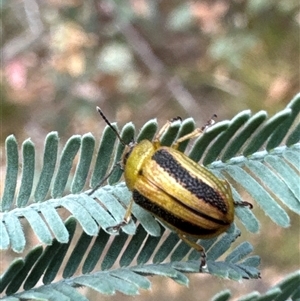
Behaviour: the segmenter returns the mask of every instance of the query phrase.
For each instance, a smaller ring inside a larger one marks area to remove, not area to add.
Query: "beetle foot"
[[[201,272],[203,272],[203,269],[207,269],[206,256],[205,252],[201,252],[201,257],[200,261],[201,259],[199,270]]]
[[[251,203],[244,201],[240,201],[242,202],[235,202],[235,204],[234,202],[235,206],[245,206],[246,208],[246,205],[249,209],[253,209],[253,205]]]

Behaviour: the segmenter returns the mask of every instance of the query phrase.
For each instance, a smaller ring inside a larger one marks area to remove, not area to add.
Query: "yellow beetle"
[[[204,248],[189,238],[212,238],[226,231],[234,220],[234,205],[239,205],[252,207],[251,203],[245,202],[235,204],[229,183],[225,180],[220,180],[204,167],[198,164],[177,149],[181,142],[199,135],[215,121],[211,119],[203,128],[197,128],[192,132],[180,138],[169,147],[161,145],[160,140],[161,136],[170,126],[174,120],[168,121],[157,134],[153,141],[143,140],[139,143],[133,142],[126,145],[119,134],[107,119],[99,107],[96,108],[107,124],[111,127],[125,147],[122,157],[121,166],[124,171],[124,176],[127,187],[132,193],[132,199],[127,209],[123,222],[109,229],[118,230],[130,221],[133,201],[148,211],[172,230],[176,232],[180,238],[193,248],[201,253],[200,271],[206,264]],[[99,185],[92,190],[91,194],[101,185]]]

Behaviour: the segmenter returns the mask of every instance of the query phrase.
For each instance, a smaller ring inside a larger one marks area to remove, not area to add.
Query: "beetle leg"
[[[158,143],[160,139],[164,132],[166,132],[169,127],[170,127],[172,123],[173,122],[168,120],[166,124],[163,126],[162,127],[156,135],[153,141],[153,143]]]
[[[166,123],[159,131],[156,135],[154,139],[153,138],[153,143],[155,143],[159,144],[160,139],[161,137],[168,129],[172,124],[174,122],[179,120],[180,121],[182,120],[180,116],[178,116],[176,117],[171,119],[166,122]]]
[[[133,202],[133,198],[132,198],[126,210],[125,215],[122,222],[114,226],[106,228],[107,231],[112,232],[118,232],[120,229],[121,228],[129,223],[131,219],[131,214]]]
[[[125,213],[125,215],[123,221],[123,222],[125,225],[129,223],[131,219],[132,207],[132,206],[134,202],[133,198],[132,197]]]
[[[117,162],[106,176],[88,193],[88,196],[90,196],[103,185],[103,184],[111,175],[119,165],[122,170],[122,167],[120,163],[121,162]]]
[[[196,129],[192,131],[192,132],[188,134],[183,136],[175,141],[172,145],[172,148],[177,149],[180,143],[186,140],[190,139],[195,138],[203,133],[203,130],[199,128],[196,128]]]
[[[246,206],[250,209],[254,208],[253,207],[253,205],[251,203],[244,201],[240,202],[234,202],[234,205],[237,206]]]
[[[178,233],[179,238],[183,240],[184,242],[197,251],[201,254],[201,260],[199,270],[200,272],[207,267],[206,262],[206,255],[205,250],[202,246],[191,240],[187,238],[184,234]]]
[[[185,135],[178,139],[173,143],[172,148],[173,148],[177,149],[180,143],[186,140],[198,137],[199,135],[203,134],[203,133],[208,127],[212,126],[215,122],[214,118],[218,117],[217,116],[215,113],[211,118],[212,119],[208,120],[206,124],[201,128],[197,128],[190,133],[186,135]]]

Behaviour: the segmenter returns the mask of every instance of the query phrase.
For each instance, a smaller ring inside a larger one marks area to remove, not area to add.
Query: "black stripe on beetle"
[[[159,149],[153,154],[152,158],[157,164],[173,178],[192,194],[201,199],[205,202],[216,208],[221,212],[225,214],[227,213],[227,207],[221,195],[217,193],[214,189],[199,179],[190,175],[189,171],[184,168],[167,150],[163,149]]]
[[[133,190],[133,198],[135,202],[146,210],[151,212],[153,214],[158,218],[175,227],[179,230],[193,236],[199,236],[199,232],[201,235],[208,236],[212,236],[216,233],[216,229],[209,229],[201,227],[195,224],[176,216],[164,208],[162,208],[155,203],[139,193],[137,190]],[[198,213],[200,212],[195,212],[197,215],[221,225],[230,225],[222,220],[215,219],[211,217],[204,214]],[[173,200],[179,202],[179,201],[173,198]],[[189,211],[193,209],[189,207]],[[181,206],[183,204],[180,202]]]

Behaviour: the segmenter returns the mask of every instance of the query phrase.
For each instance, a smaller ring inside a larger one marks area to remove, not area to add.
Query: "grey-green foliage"
[[[300,289],[299,285],[300,279],[300,272],[298,271],[286,276],[281,282],[280,282],[263,294],[255,291],[238,299],[238,301],[298,301],[300,297]],[[211,301],[226,301],[230,300],[231,296],[231,292],[228,290],[224,290],[213,297]]]
[[[107,180],[109,184],[97,190],[90,197],[88,186],[95,187],[121,157],[124,146],[118,142],[112,129],[107,127],[103,133],[98,150],[95,150],[95,139],[91,134],[71,137],[60,154],[58,150],[59,140],[57,133],[51,132],[45,139],[42,172],[35,170],[35,147],[29,139],[22,144],[22,160],[19,160],[17,140],[11,135],[6,140],[7,168],[3,195],[1,200],[0,247],[5,250],[10,248],[16,252],[22,252],[27,244],[20,220],[25,218],[39,240],[47,246],[33,248],[24,258],[16,259],[2,276],[0,288],[13,298],[43,298],[62,301],[67,295],[71,300],[87,300],[74,288],[84,285],[106,294],[112,294],[117,290],[129,295],[137,293],[140,288],[147,289],[150,283],[143,275],[165,275],[184,285],[189,282],[184,273],[199,272],[199,253],[193,251],[173,233],[166,229],[150,214],[135,204],[132,209],[134,219],[122,229],[119,235],[111,235],[106,229],[122,221],[125,213],[125,205],[129,203],[131,195],[123,181],[119,183],[123,171],[117,167]],[[252,197],[254,206],[258,206],[279,226],[288,228],[290,221],[286,208],[300,214],[299,189],[299,125],[300,95],[297,95],[283,111],[268,119],[266,112],[259,112],[252,116],[249,111],[240,112],[230,121],[223,121],[207,129],[206,133],[197,139],[188,154],[193,160],[201,162],[219,177],[227,179],[231,184],[235,201],[239,203],[242,199],[239,193],[241,187]],[[241,233],[233,224],[230,229],[218,238],[200,241],[207,251],[207,272],[222,277],[236,280],[259,277],[259,257],[251,254],[253,247],[247,242],[243,242],[222,261],[218,260]],[[191,118],[181,123],[177,120],[162,138],[163,145],[171,145],[174,140],[191,131],[195,126]],[[248,231],[255,233],[259,230],[259,222],[249,208],[236,206],[236,215]],[[150,120],[141,130],[136,141],[153,138],[157,129],[156,120]],[[122,128],[121,135],[126,143],[134,140],[135,128],[130,122]],[[57,210],[63,207],[72,215],[67,221],[63,221]],[[72,241],[77,222],[81,225],[82,233],[77,241]],[[270,294],[280,293],[284,288],[276,287]],[[54,282],[55,277],[62,271],[63,279]],[[183,143],[179,148],[184,152],[188,143]],[[41,278],[45,286],[35,287]],[[22,285],[26,291],[16,294]],[[75,164],[74,160],[79,151],[79,161]],[[76,170],[73,176],[70,169],[75,165]],[[20,187],[17,192],[17,184],[20,176]],[[244,300],[270,300],[253,298]],[[102,253],[108,243],[107,252]],[[117,264],[119,269],[111,269]],[[80,263],[83,267],[78,273]]]

